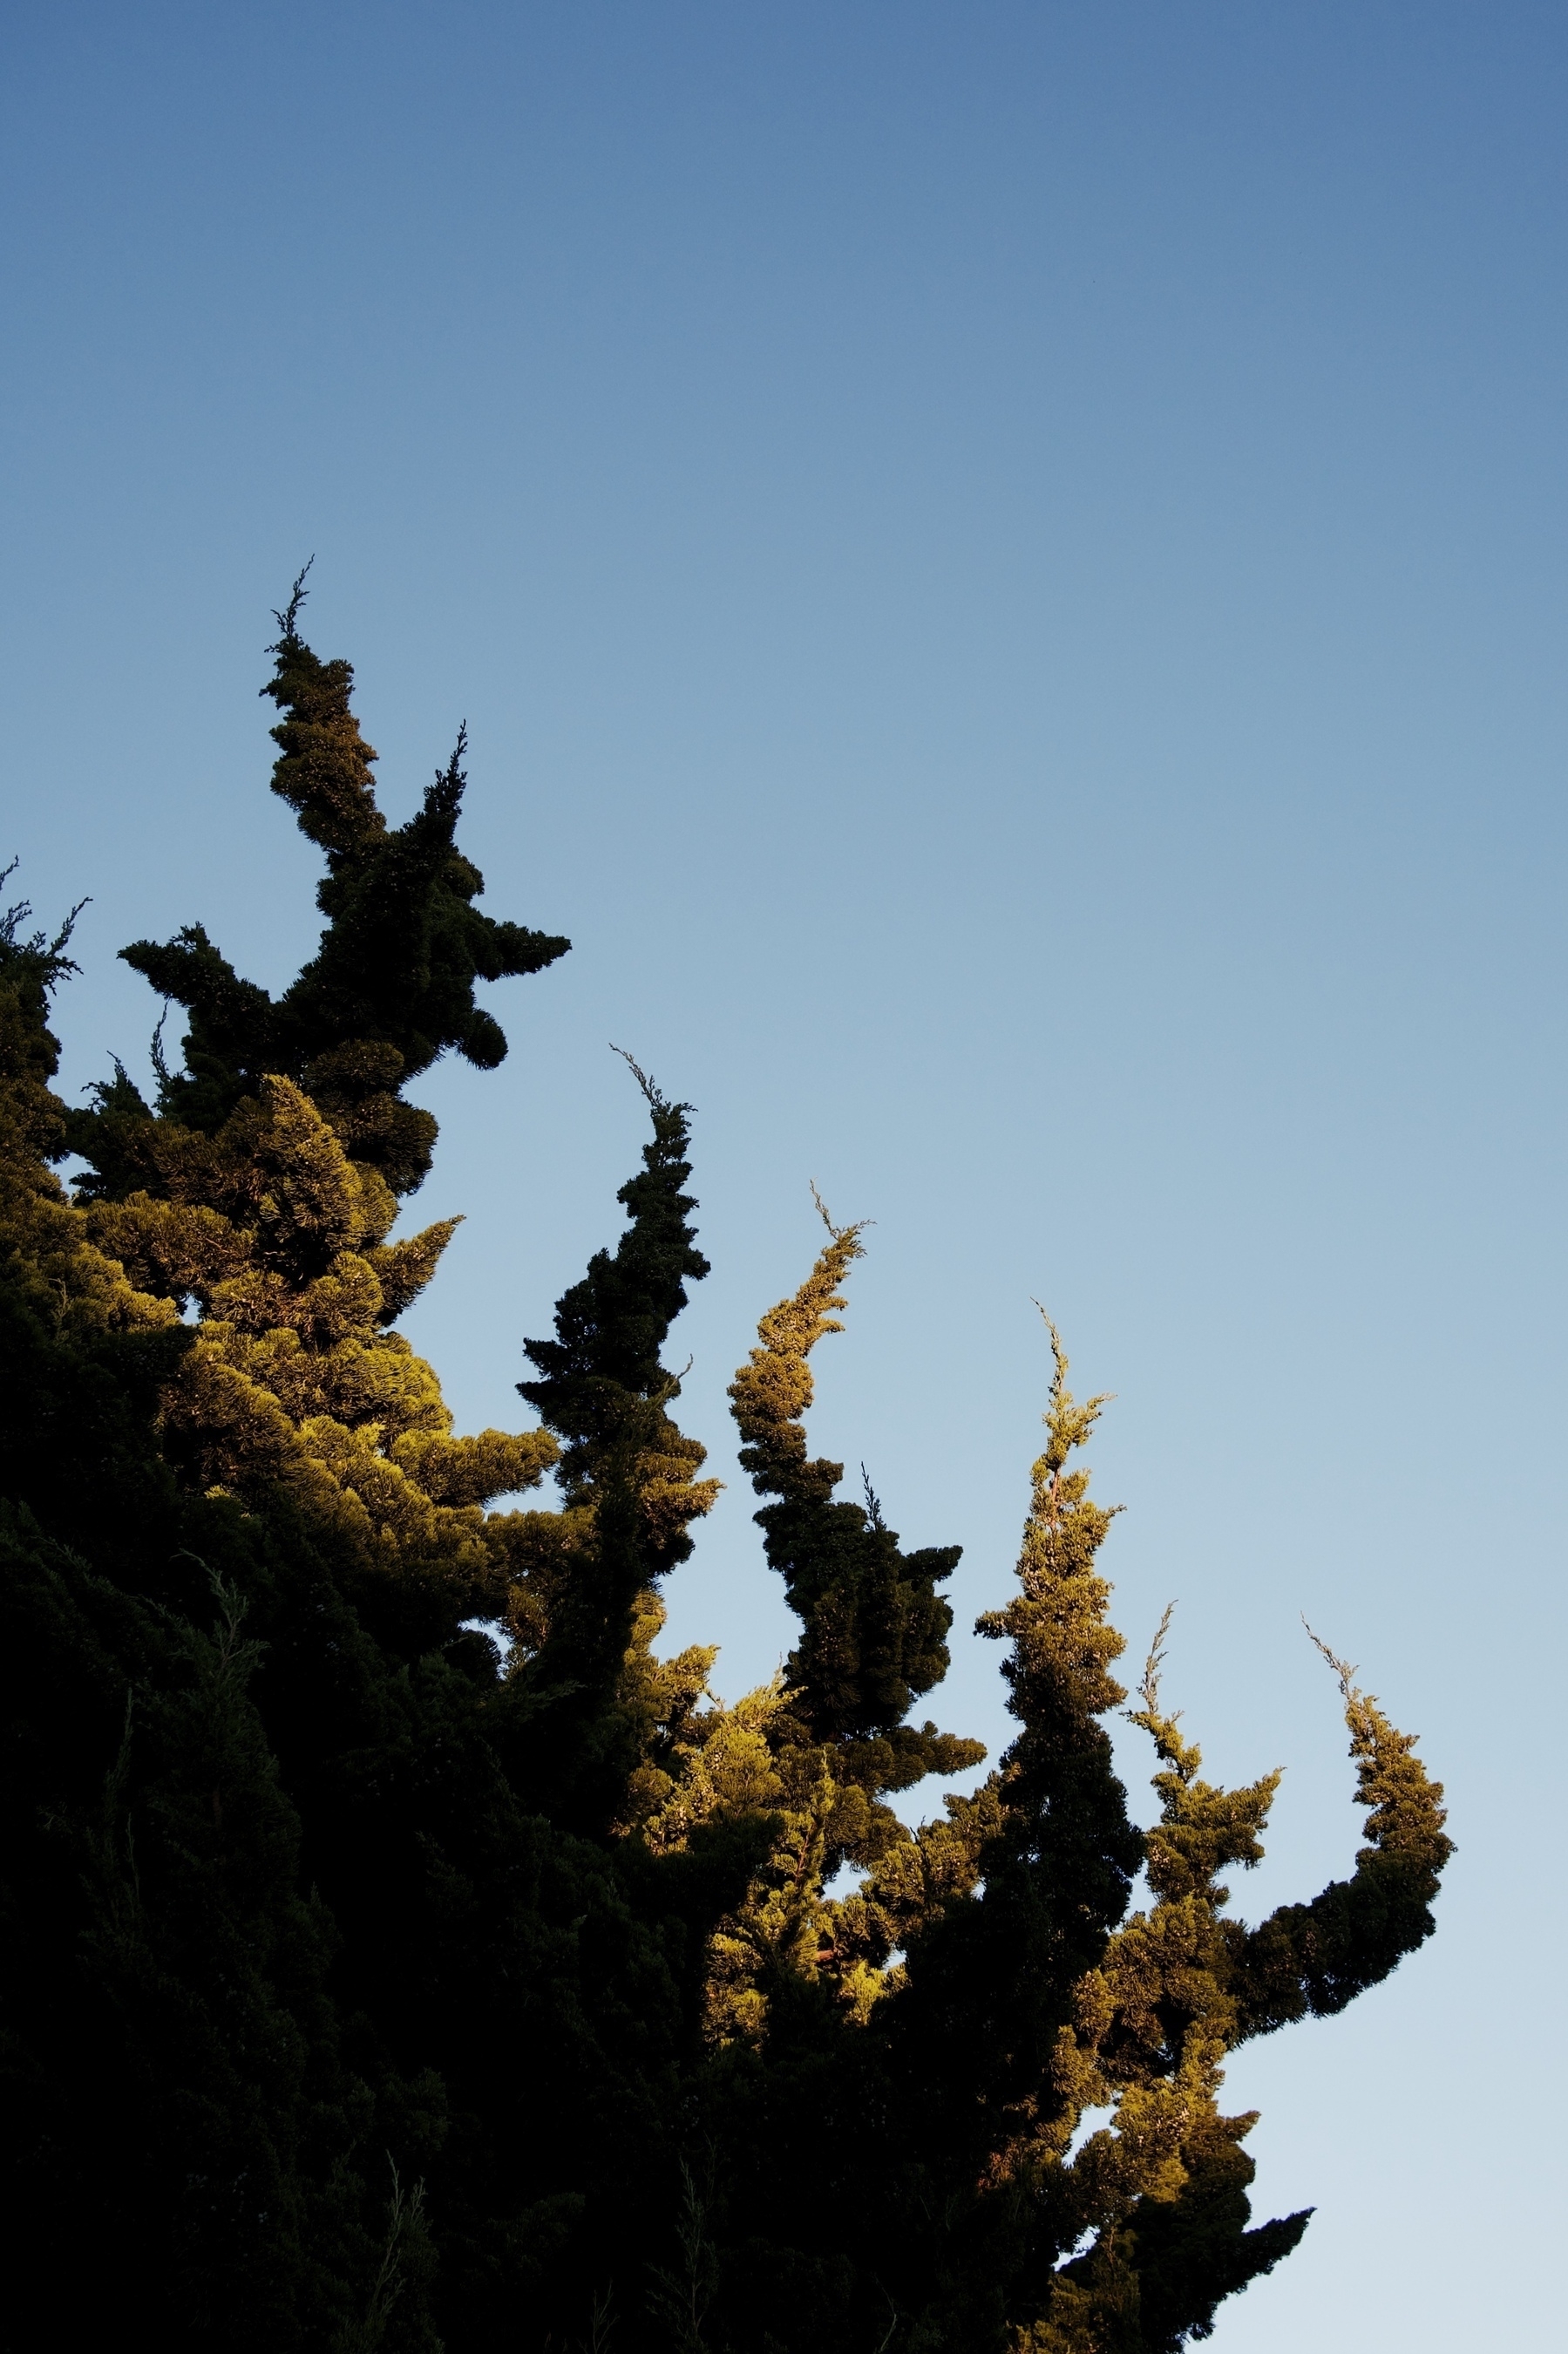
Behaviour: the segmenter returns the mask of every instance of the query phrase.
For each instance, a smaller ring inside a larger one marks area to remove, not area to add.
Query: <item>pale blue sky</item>
[[[807,1180],[872,1229],[845,1337],[822,1348],[819,1442],[869,1470],[906,1540],[964,1543],[959,1627],[1006,1590],[1047,1370],[1030,1294],[1057,1315],[1085,1385],[1118,1392],[1096,1459],[1099,1492],[1128,1503],[1107,1555],[1133,1644],[1179,1595],[1169,1682],[1222,1776],[1288,1765],[1272,1852],[1242,1909],[1310,1893],[1359,1843],[1334,1698],[1298,1614],[1351,1654],[1449,1783],[1459,1846],[1436,1943],[1353,2010],[1238,2059],[1236,2105],[1258,2105],[1263,2210],[1319,2204],[1301,2253],[1221,2318],[1223,2354],[1546,2345],[1559,2328],[1561,1873],[1545,1870],[1561,1779],[1563,1081],[1564,148],[1568,27],[1560,9],[1510,5],[726,5],[106,7],[9,12],[4,119],[6,832],[41,914],[91,893],[62,1023],[73,1089],[119,1051],[142,1068],[156,1005],[112,950],[198,916],[254,978],[283,982],[313,938],[313,857],[265,790],[268,610],[313,549],[313,642],[354,659],[387,805],[400,815],[469,719],[471,847],[497,912],[574,936],[571,959],[495,996],[514,1051],[499,1075],[435,1074],[445,1144],[418,1210],[470,1215],[414,1328],[468,1426],[514,1416],[520,1342],[613,1224],[641,1127],[613,1037],[697,1106],[697,1184],[715,1273],[689,1315],[687,1418],[733,1483],[671,1596],[678,1636],[724,1639],[723,1689],[766,1675],[789,1637],[731,1462],[722,1389],[756,1322],[815,1248]],[[991,1649],[963,1640],[940,1719],[1004,1738]]]

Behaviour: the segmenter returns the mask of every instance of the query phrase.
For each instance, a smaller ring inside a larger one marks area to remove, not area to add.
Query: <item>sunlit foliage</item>
[[[1162,1625],[1130,1715],[1153,1744],[1158,1821],[1140,1832],[1118,1779],[1107,1723],[1126,1702],[1100,1555],[1115,1515],[1091,1497],[1083,1454],[1105,1400],[1075,1401],[1059,1339],[1012,1598],[987,1614],[1018,1730],[990,1776],[911,1829],[892,1797],[983,1763],[982,1746],[916,1713],[947,1670],[956,1544],[904,1549],[874,1493],[842,1497],[842,1466],[810,1455],[811,1351],[839,1329],[863,1229],[834,1225],[800,1289],[766,1313],[730,1394],[763,1543],[800,1628],[776,1679],[731,1703],[712,1691],[713,1649],[662,1655],[662,1591],[716,1493],[663,1352],[705,1261],[694,1227],[689,1111],[630,1063],[652,1127],[618,1237],[564,1295],[518,1385],[538,1425],[463,1437],[397,1320],[435,1274],[453,1221],[396,1235],[400,1204],[429,1170],[436,1123],[402,1091],[443,1052],[493,1068],[507,1044],[475,985],[546,968],[569,944],[481,913],[482,878],[456,847],[465,739],[401,830],[381,816],[344,662],[321,662],[300,635],[302,580],[278,620],[274,789],[325,857],[319,952],[279,999],[237,975],[198,925],[124,953],[188,1021],[176,1068],[157,1039],[151,1100],[117,1064],[85,1110],[58,1102],[49,996],[71,973],[69,922],[51,938],[16,907],[0,927],[0,1585],[5,1617],[7,2158],[18,2349],[93,2342],[134,2322],[164,2348],[475,2354],[575,2346],[772,2354],[1172,2354],[1300,2239],[1308,2215],[1252,2223],[1245,2117],[1222,2108],[1225,2056],[1246,2039],[1342,2006],[1424,1941],[1447,1847],[1437,1785],[1337,1659],[1367,1837],[1350,1878],[1250,1927],[1231,1914],[1227,1874],[1256,1863],[1278,1775],[1221,1791],[1161,1698]]]

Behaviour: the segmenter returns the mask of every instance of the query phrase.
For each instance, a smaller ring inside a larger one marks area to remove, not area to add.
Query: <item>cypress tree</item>
[[[1115,1771],[1106,1719],[1124,1703],[1100,1554],[1115,1515],[1092,1499],[1081,1456],[1105,1400],[1074,1401],[1060,1340],[1013,1597],[979,1624],[999,1644],[1017,1734],[983,1784],[914,1829],[890,1800],[985,1752],[914,1712],[947,1670],[954,1545],[905,1549],[867,1479],[861,1502],[807,1443],[813,1348],[839,1326],[863,1228],[833,1225],[804,1284],[768,1313],[730,1394],[766,1553],[800,1625],[778,1677],[730,1704],[712,1693],[713,1648],[661,1655],[664,1590],[716,1492],[664,1354],[697,1279],[689,1113],[630,1063],[652,1128],[617,1239],[563,1295],[519,1387],[541,1426],[463,1437],[396,1320],[435,1273],[453,1222],[394,1237],[399,1204],[428,1171],[436,1123],[401,1091],[446,1051],[493,1068],[506,1045],[475,983],[544,969],[568,944],[480,913],[481,879],[456,846],[465,738],[406,827],[387,826],[343,662],[322,661],[301,637],[302,575],[272,646],[276,792],[325,856],[319,952],[277,999],[237,975],[199,926],[124,953],[189,1019],[177,1069],[155,1048],[153,1101],[117,1066],[85,1112],[58,1103],[48,998],[70,972],[69,928],[34,936],[20,907],[0,924],[0,1602],[5,1620],[7,2168],[33,2344],[103,2333],[129,2304],[171,2344],[424,2354],[605,2343],[728,2354],[1172,2354],[1300,2239],[1307,2215],[1252,2223],[1245,2118],[1221,2109],[1224,2055],[1247,2038],[1341,2008],[1424,1941],[1449,1841],[1414,1747],[1336,1659],[1368,1834],[1351,1877],[1250,1928],[1230,1916],[1225,1873],[1256,1862],[1277,1776],[1220,1791],[1160,1700],[1161,1626],[1132,1716],[1154,1744],[1159,1821],[1140,1834]],[[53,1167],[70,1150],[86,1163],[69,1197]],[[76,2261],[89,2211],[103,2262]]]

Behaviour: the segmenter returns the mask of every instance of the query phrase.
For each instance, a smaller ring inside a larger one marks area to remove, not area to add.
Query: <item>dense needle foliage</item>
[[[1059,1341],[1013,1597],[980,1621],[1001,1651],[1017,1734],[990,1777],[912,1830],[889,1798],[983,1761],[981,1745],[911,1714],[946,1672],[956,1545],[905,1550],[868,1485],[858,1502],[806,1442],[813,1347],[838,1329],[861,1230],[833,1225],[800,1290],[768,1312],[730,1393],[765,1550],[800,1628],[776,1681],[730,1704],[711,1692],[712,1649],[661,1653],[662,1589],[714,1498],[664,1349],[704,1260],[693,1227],[688,1113],[631,1064],[652,1129],[620,1230],[524,1352],[532,1428],[456,1436],[436,1377],[395,1327],[436,1269],[451,1225],[392,1233],[430,1163],[436,1125],[402,1090],[445,1051],[493,1068],[507,1044],[474,986],[550,965],[569,943],[481,913],[482,877],[456,847],[465,739],[405,827],[386,824],[350,699],[352,672],[303,642],[299,583],[274,646],[275,789],[326,857],[319,952],[278,999],[237,974],[198,925],[123,953],[188,1020],[177,1068],[157,1049],[151,1102],[118,1065],[83,1111],[58,1101],[49,1000],[74,966],[20,906],[0,926],[0,1576],[6,1718],[4,1997],[12,2341],[19,2354],[143,2330],[166,2350],[619,2349],[698,2354],[1172,2354],[1300,2239],[1307,2215],[1252,2224],[1245,2117],[1221,2108],[1224,2059],[1243,2040],[1342,2006],[1423,1942],[1449,1842],[1414,1748],[1336,1659],[1367,1832],[1351,1877],[1250,1928],[1229,1914],[1226,1873],[1255,1862],[1277,1778],[1216,1790],[1160,1696],[1160,1629],[1131,1715],[1154,1744],[1159,1821],[1139,1832],[1115,1773],[1106,1720],[1126,1702],[1098,1556],[1113,1515],[1092,1499],[1081,1454],[1104,1401],[1075,1402]]]

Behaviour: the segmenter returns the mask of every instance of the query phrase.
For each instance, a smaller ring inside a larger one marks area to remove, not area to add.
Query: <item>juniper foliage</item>
[[[1247,2038],[1341,2008],[1424,1942],[1449,1841],[1414,1746],[1335,1659],[1367,1829],[1351,1876],[1250,1927],[1230,1915],[1228,1874],[1256,1862],[1277,1777],[1218,1790],[1161,1697],[1162,1626],[1131,1713],[1153,1744],[1159,1821],[1141,1834],[1116,1775],[1106,1721],[1125,1701],[1100,1556],[1114,1514],[1092,1498],[1082,1456],[1105,1400],[1075,1401],[1059,1338],[1014,1593],[979,1624],[998,1645],[1017,1734],[991,1774],[912,1830],[890,1799],[984,1761],[980,1744],[912,1714],[947,1670],[954,1544],[911,1549],[808,1443],[812,1351],[839,1328],[864,1229],[833,1225],[800,1288],[767,1313],[730,1394],[764,1545],[800,1628],[778,1677],[730,1703],[710,1690],[715,1650],[660,1651],[664,1588],[716,1494],[665,1354],[689,1286],[708,1273],[694,1230],[689,1112],[636,1067],[651,1137],[619,1199],[626,1222],[524,1349],[535,1428],[463,1436],[396,1321],[436,1272],[452,1222],[394,1236],[399,1204],[428,1171],[436,1124],[402,1089],[447,1051],[493,1068],[506,1045],[475,984],[545,969],[568,943],[480,913],[481,879],[456,846],[465,739],[404,828],[381,816],[344,663],[321,661],[301,636],[302,575],[273,644],[274,789],[325,857],[319,952],[278,999],[238,976],[198,925],[124,953],[189,1018],[177,1068],[157,1048],[153,1101],[117,1066],[84,1112],[58,1103],[49,1002],[72,971],[69,927],[35,934],[22,907],[0,923],[0,1602],[4,1617],[6,2160],[18,2349],[96,2339],[136,2310],[171,2348],[472,2354],[577,2345],[752,2354],[1167,2354],[1210,2333],[1217,2306],[1289,2253],[1308,2218],[1251,2221],[1246,2117],[1222,2110],[1224,2057]]]

